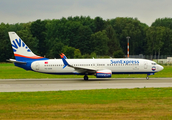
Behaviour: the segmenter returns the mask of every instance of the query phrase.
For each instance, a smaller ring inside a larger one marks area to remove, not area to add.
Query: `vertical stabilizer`
[[[35,55],[29,48],[22,40],[15,32],[8,32],[10,39],[12,47],[14,53],[15,59],[20,61],[33,60],[38,60],[43,59],[45,58]]]

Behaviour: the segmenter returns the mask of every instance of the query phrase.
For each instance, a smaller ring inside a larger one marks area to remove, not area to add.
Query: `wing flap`
[[[96,73],[96,70],[92,68],[80,67],[76,67],[71,65],[68,67],[72,67],[73,68],[80,73]]]

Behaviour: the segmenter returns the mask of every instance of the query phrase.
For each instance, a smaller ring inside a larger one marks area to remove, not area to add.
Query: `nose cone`
[[[160,71],[164,69],[164,67],[160,65],[159,64],[158,70]]]

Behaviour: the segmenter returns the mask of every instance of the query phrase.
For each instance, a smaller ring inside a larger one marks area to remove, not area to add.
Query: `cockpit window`
[[[152,65],[156,65],[156,63],[152,63]]]

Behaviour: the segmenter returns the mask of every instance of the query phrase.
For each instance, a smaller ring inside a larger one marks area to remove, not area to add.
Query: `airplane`
[[[10,59],[7,61],[13,62],[15,66],[22,68],[26,70],[29,70],[42,73],[53,74],[62,75],[71,74],[80,75],[84,75],[84,80],[88,80],[88,75],[94,75],[98,78],[109,78],[114,74],[147,74],[146,80],[147,79],[148,80],[149,79],[149,75],[154,75],[155,73],[160,71],[164,69],[163,66],[160,65],[153,61],[145,59],[122,58],[99,59],[67,59],[67,57],[62,53],[60,54],[61,58],[62,59],[50,59],[36,55],[35,55],[23,41],[15,32],[8,32],[12,47],[14,53],[15,59]]]

